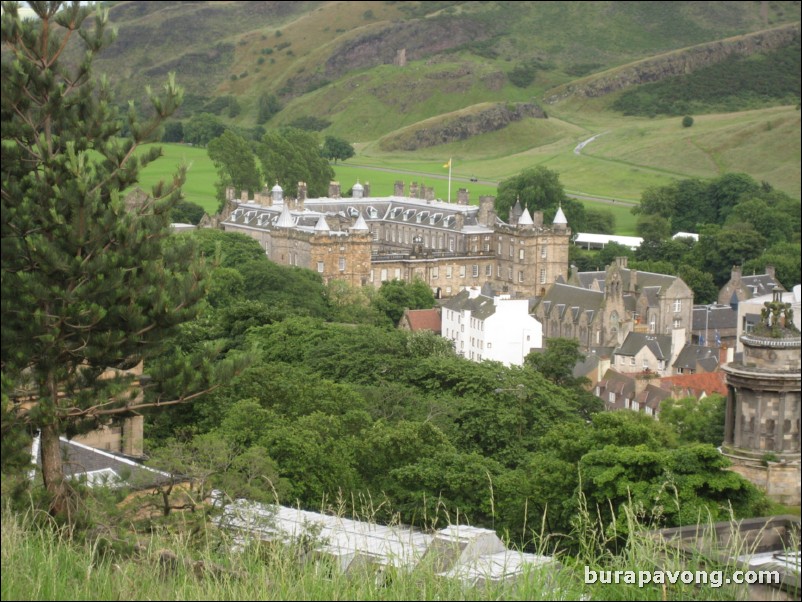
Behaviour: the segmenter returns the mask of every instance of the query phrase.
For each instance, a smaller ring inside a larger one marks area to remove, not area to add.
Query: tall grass
[[[472,585],[438,576],[436,562],[423,562],[413,570],[387,569],[380,573],[369,567],[343,575],[327,558],[310,553],[310,541],[283,544],[246,542],[233,554],[230,537],[206,521],[191,539],[180,527],[160,534],[139,535],[139,544],[125,553],[115,552],[105,539],[90,532],[82,543],[37,514],[18,515],[5,510],[2,516],[2,599],[71,600],[151,599],[280,600],[398,600],[402,599],[535,600],[720,600],[747,599],[747,586],[725,585],[719,588],[684,584],[639,586],[623,583],[585,583],[586,571],[724,570],[726,575],[736,568],[716,566],[707,555],[681,555],[674,546],[645,531],[649,520],[628,509],[624,520],[618,522],[629,535],[623,537],[614,524],[605,524],[584,507],[578,515],[574,535],[579,545],[572,555],[557,553],[560,564],[547,569],[531,569],[515,582]],[[736,536],[728,547],[734,557],[751,551]],[[535,533],[532,543],[542,554],[547,549],[549,537]]]

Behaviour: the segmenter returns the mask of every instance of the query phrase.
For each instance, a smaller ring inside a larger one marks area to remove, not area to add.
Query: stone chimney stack
[[[533,223],[534,227],[539,228],[543,228],[544,219],[542,211],[534,211],[533,216]]]
[[[490,228],[494,228],[496,224],[496,214],[494,206],[495,200],[495,196],[480,196],[480,200],[478,218],[480,224]]]
[[[434,196],[434,188],[432,187],[422,186],[423,190],[424,198],[428,201],[433,201],[435,197]]]
[[[300,211],[304,209],[304,204],[308,194],[308,190],[306,182],[298,182],[297,207]]]
[[[626,269],[628,264],[628,257],[625,256],[615,257],[616,264],[619,268],[624,269]]]
[[[363,195],[365,198],[370,197],[370,184],[369,182],[365,182],[363,186]]]
[[[740,283],[742,271],[742,267],[737,265],[733,265],[731,272],[731,280],[734,286],[736,286]]]
[[[260,204],[263,206],[268,207],[272,206],[272,198],[270,189],[266,184],[262,190],[260,194]]]
[[[246,202],[249,200],[248,195],[249,197],[248,190],[244,189],[245,190],[242,190],[240,195],[240,199],[242,202]]]
[[[235,198],[235,191],[234,187],[230,186],[228,186],[225,190],[225,197],[227,201],[233,201]]]
[[[409,197],[412,198],[419,198],[419,187],[417,182],[413,181],[410,185],[409,192]]]
[[[341,196],[341,190],[340,183],[336,181],[331,181],[329,185],[328,195],[330,198],[339,199]]]
[[[393,191],[394,196],[399,197],[404,197],[404,182],[399,180],[397,180],[394,184],[394,193]]]
[[[765,268],[765,274],[769,275],[772,278],[776,278],[775,273],[775,266],[771,265],[766,265]]]
[[[460,231],[464,228],[465,218],[464,214],[460,212],[459,212],[455,214],[455,230]]]
[[[460,205],[469,205],[469,191],[465,188],[459,188],[457,195],[457,203]]]

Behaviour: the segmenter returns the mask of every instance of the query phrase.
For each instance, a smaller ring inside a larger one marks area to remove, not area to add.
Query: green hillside
[[[558,171],[568,190],[603,197],[637,200],[645,187],[691,176],[712,178],[727,171],[742,171],[800,198],[800,122],[796,104],[771,106],[789,100],[786,95],[745,112],[716,113],[716,105],[692,104],[696,121],[692,128],[681,128],[676,117],[624,116],[610,105],[645,87],[630,75],[649,66],[648,79],[668,75],[670,64],[680,62],[693,72],[713,60],[727,81],[728,48],[747,58],[729,62],[760,63],[748,53],[777,48],[799,43],[800,4],[796,2],[747,3],[739,2],[558,2],[538,3],[476,2],[303,2],[151,3],[115,2],[109,11],[120,32],[118,42],[97,61],[96,71],[109,73],[122,98],[135,97],[147,84],[158,86],[171,70],[188,92],[182,118],[186,120],[193,111],[212,110],[224,124],[249,131],[256,126],[258,98],[272,93],[283,108],[261,127],[279,127],[306,116],[331,122],[321,135],[336,135],[355,143],[359,153],[351,162],[418,171],[415,165],[454,156],[463,174],[494,182],[541,163]],[[487,103],[533,103],[541,105],[549,119],[522,119],[495,131],[472,131],[467,139],[407,151],[387,150],[386,142],[473,112]],[[577,143],[601,134],[579,154],[573,153]],[[240,111],[230,118],[227,99],[235,99]],[[605,96],[593,96],[611,80],[616,80]],[[595,85],[591,95],[565,92]]]

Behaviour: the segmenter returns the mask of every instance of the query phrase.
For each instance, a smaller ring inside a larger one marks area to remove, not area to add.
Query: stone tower
[[[770,498],[785,504],[800,505],[800,387],[802,363],[800,331],[793,326],[790,304],[783,303],[780,290],[776,288],[773,301],[767,302],[761,313],[761,321],[752,332],[740,337],[744,346],[743,361],[724,365],[728,390],[724,441],[721,451],[733,461],[733,469],[766,491]]]

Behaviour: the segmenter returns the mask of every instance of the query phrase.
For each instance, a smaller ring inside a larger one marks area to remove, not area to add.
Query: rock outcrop
[[[464,140],[473,136],[502,129],[511,123],[527,118],[547,118],[546,114],[538,105],[531,103],[497,103],[478,110],[476,108],[458,112],[426,120],[383,138],[380,144],[383,150],[414,150]]]
[[[796,23],[772,29],[695,46],[646,59],[563,85],[554,89],[547,94],[544,102],[551,104],[572,96],[595,97],[602,96],[622,89],[641,84],[659,81],[669,77],[685,74],[720,62],[734,55],[744,56],[771,51],[792,43],[800,39],[800,24]]]

